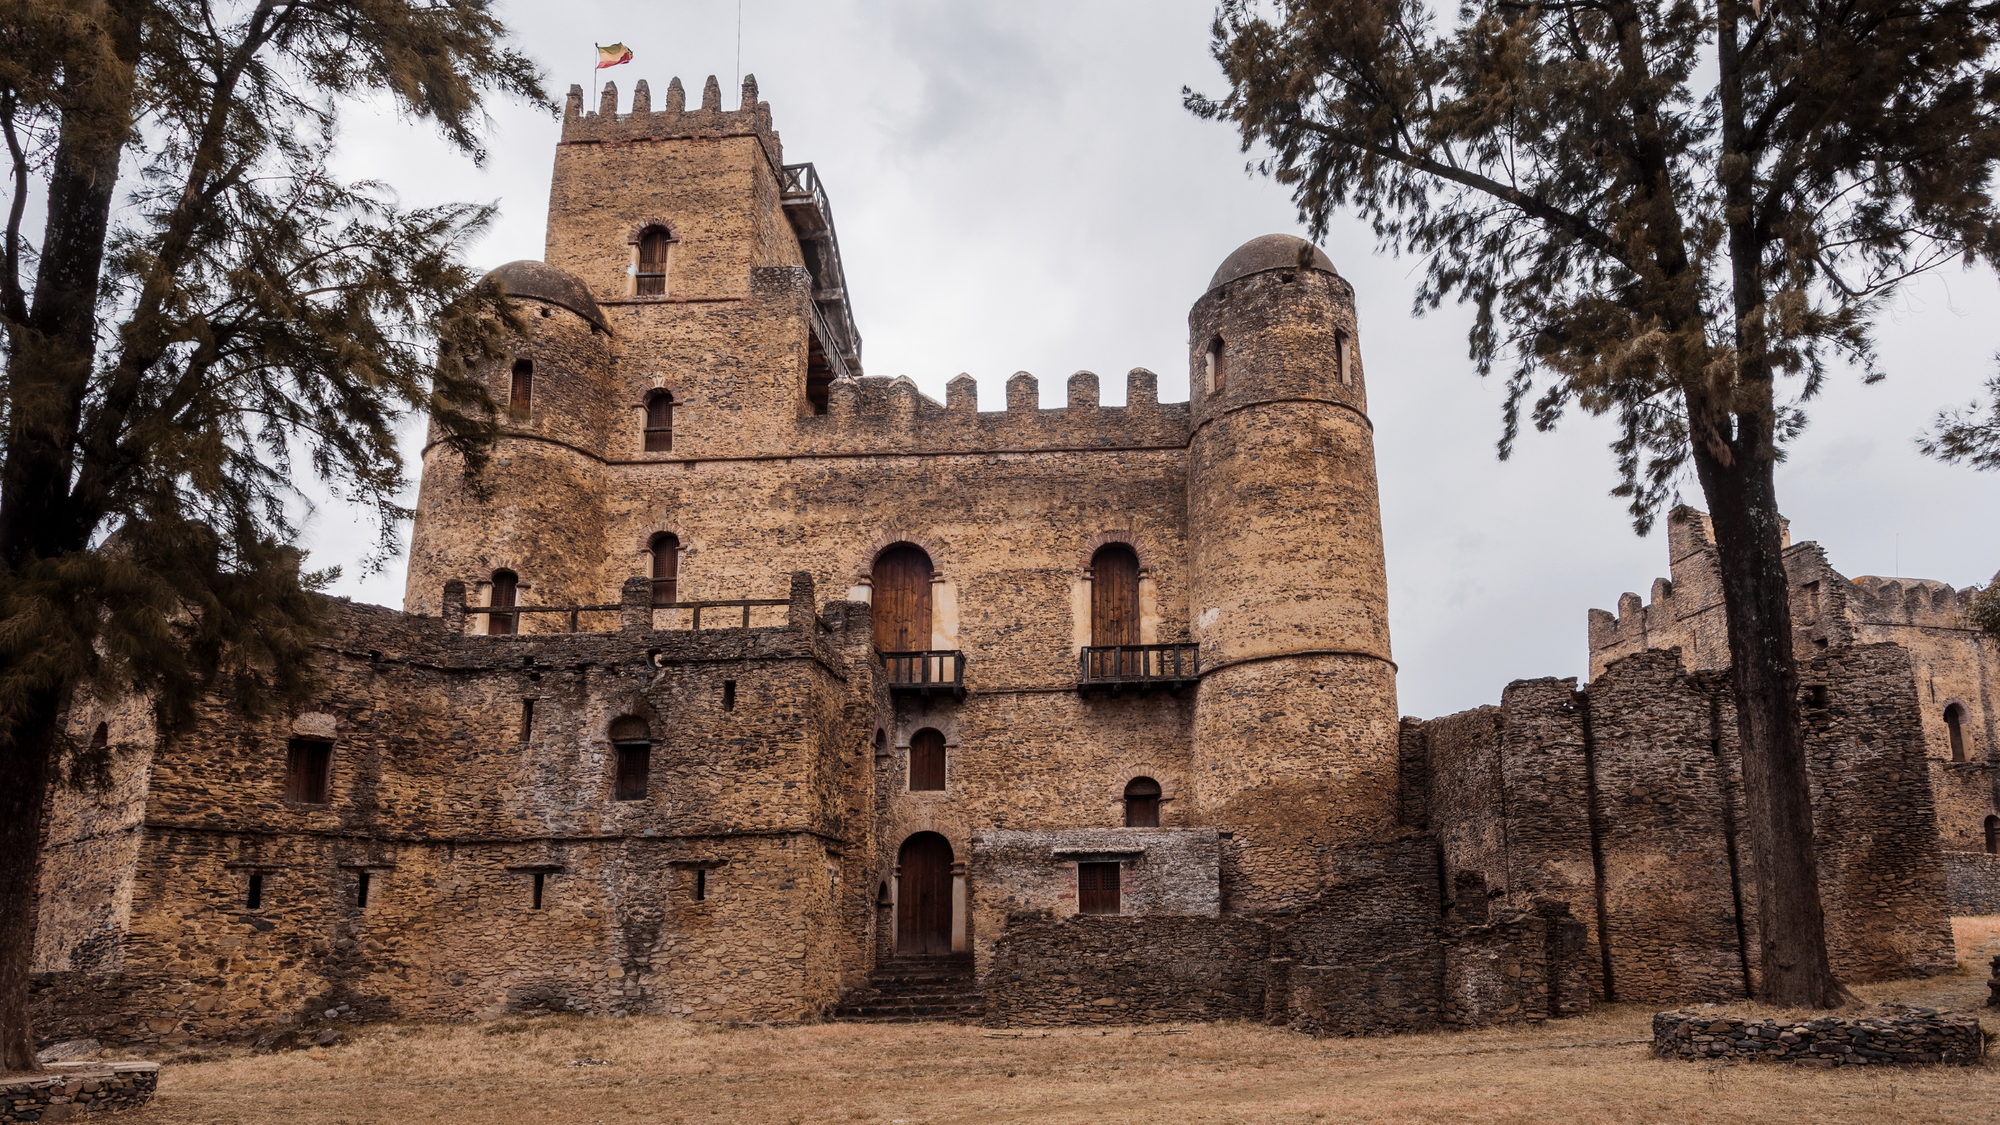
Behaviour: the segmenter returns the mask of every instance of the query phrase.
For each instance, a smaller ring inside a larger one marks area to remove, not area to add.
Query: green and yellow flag
[[[621,43],[615,43],[609,46],[597,45],[598,61],[595,69],[601,69],[622,64],[631,61],[633,55],[630,49]]]

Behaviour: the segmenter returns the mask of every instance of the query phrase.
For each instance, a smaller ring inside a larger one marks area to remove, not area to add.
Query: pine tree
[[[0,124],[12,170],[0,276],[5,448],[0,451],[0,1071],[35,1068],[26,1002],[36,927],[40,819],[72,702],[139,692],[154,703],[164,740],[185,724],[201,695],[223,690],[253,709],[306,692],[326,573],[303,572],[289,513],[300,509],[293,474],[306,471],[380,518],[379,558],[395,550],[406,474],[394,440],[400,418],[422,409],[477,471],[493,430],[493,406],[476,375],[526,323],[462,261],[463,248],[491,218],[490,206],[399,207],[381,184],[343,184],[329,172],[343,100],[386,96],[477,161],[482,99],[496,91],[554,107],[485,0],[0,0]],[[39,242],[22,231],[31,195],[47,203]]]
[[[1269,146],[1260,168],[1287,186],[1316,239],[1344,207],[1369,219],[1384,248],[1422,259],[1419,313],[1452,298],[1474,306],[1471,353],[1480,374],[1506,369],[1502,457],[1512,450],[1524,412],[1546,431],[1571,407],[1617,419],[1617,488],[1643,534],[1691,467],[1715,522],[1759,903],[1760,999],[1788,1006],[1833,1006],[1846,996],[1829,967],[1818,885],[1774,468],[1833,363],[1850,362],[1878,380],[1870,319],[1903,280],[1948,262],[1993,264],[2000,240],[1990,182],[2000,142],[1994,119],[2000,80],[1992,65],[2000,8],[1970,0],[1468,0],[1450,25],[1419,0],[1224,0],[1213,27],[1213,51],[1230,85],[1220,100],[1185,92],[1189,110],[1236,125],[1245,147]]]

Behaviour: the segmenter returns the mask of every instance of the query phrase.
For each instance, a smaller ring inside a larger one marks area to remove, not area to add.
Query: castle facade
[[[1009,1023],[1247,1017],[1332,1033],[1556,1018],[1606,998],[1729,998],[1755,986],[1731,810],[1733,729],[1712,687],[1670,653],[1638,652],[1581,692],[1567,680],[1515,684],[1504,707],[1425,723],[1397,719],[1367,383],[1351,287],[1319,250],[1288,235],[1253,239],[1223,261],[1189,311],[1190,402],[1160,403],[1151,371],[1128,373],[1125,406],[1103,407],[1095,374],[1070,376],[1065,407],[1042,410],[1032,375],[1008,379],[1002,409],[980,411],[974,380],[959,375],[939,404],[906,379],[867,375],[827,193],[812,164],[789,164],[752,78],[731,111],[712,77],[694,109],[675,80],[658,111],[643,81],[624,114],[609,84],[595,114],[572,89],[557,145],[545,257],[495,271],[534,329],[490,384],[507,414],[482,488],[442,442],[426,448],[403,611],[341,603],[324,655],[325,698],[285,716],[249,716],[218,696],[194,731],[160,745],[142,701],[74,710],[74,736],[119,748],[108,787],[60,794],[47,830],[40,1025],[52,1034],[197,1039],[322,1017],[473,1017],[536,1008],[738,1021],[969,1014]],[[1831,779],[1823,815],[1902,843],[1867,849],[1836,833],[1825,850],[1840,966],[1854,978],[1923,970],[1951,958],[1921,716],[1902,649],[1842,644],[1831,654],[1814,768]],[[1646,795],[1643,815],[1606,815],[1610,763]],[[1884,691],[1911,706],[1853,706]]]

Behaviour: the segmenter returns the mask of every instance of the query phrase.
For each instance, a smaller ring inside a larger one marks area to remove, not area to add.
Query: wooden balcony
[[[1156,644],[1144,645],[1083,647],[1079,657],[1079,691],[1103,690],[1115,693],[1127,690],[1144,691],[1158,689],[1174,691],[1198,682],[1199,662],[1197,646],[1193,644]]]
[[[878,652],[892,694],[909,694],[922,696],[948,695],[961,700],[965,696],[964,679],[965,654],[954,650],[926,650],[903,652]]]

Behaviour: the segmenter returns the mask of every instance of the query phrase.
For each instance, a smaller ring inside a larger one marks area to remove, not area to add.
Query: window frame
[[[493,570],[489,578],[487,608],[511,608],[517,606],[520,586],[519,576],[515,571],[504,568]],[[520,630],[520,615],[508,613],[487,613],[486,618],[486,632],[490,635],[517,635]]]
[[[674,247],[678,240],[666,224],[652,223],[643,228],[632,241],[632,297],[666,297],[669,293],[669,281]],[[647,240],[657,236],[659,253],[651,264],[658,266],[656,270],[648,270],[646,256]],[[648,291],[649,284],[658,284],[655,291]]]
[[[1124,789],[1125,827],[1142,828],[1160,828],[1161,805],[1164,799],[1162,786],[1153,778],[1141,776],[1130,779]],[[1135,815],[1135,810],[1150,809],[1150,816]],[[1134,790],[1150,787],[1150,793]],[[1138,823],[1142,819],[1149,819],[1150,823]]]
[[[678,564],[681,547],[678,536],[671,532],[661,532],[654,535],[649,542],[648,551],[650,559],[649,572],[651,584],[650,605],[654,607],[662,607],[676,604],[678,600]],[[662,557],[668,561],[667,574],[660,574]],[[663,547],[668,549],[663,557],[662,551]]]
[[[331,771],[334,741],[324,738],[294,737],[288,740],[286,770],[284,782],[284,798],[288,803],[311,805],[326,805],[331,803]]]
[[[531,357],[517,357],[512,366],[509,397],[507,411],[510,418],[519,421],[528,420],[532,414],[534,382],[534,363]]]
[[[1113,916],[1122,914],[1122,863],[1114,861],[1078,861],[1077,866],[1077,912],[1081,914]],[[1105,877],[1108,873],[1109,885],[1105,886]]]
[[[673,417],[676,401],[671,390],[660,388],[649,392],[643,405],[642,452],[653,453],[673,452]],[[656,424],[656,410],[659,406],[664,408],[661,416]]]
[[[949,769],[949,745],[943,733],[932,727],[925,727],[912,734],[909,745],[906,787],[909,792],[944,792],[948,789]],[[926,743],[923,753],[926,760],[923,764],[921,778],[925,783],[920,786],[919,743],[920,738]],[[935,736],[934,751],[927,745],[930,741],[925,735]],[[934,752],[934,763],[929,760]],[[936,785],[928,784],[935,779]]]

